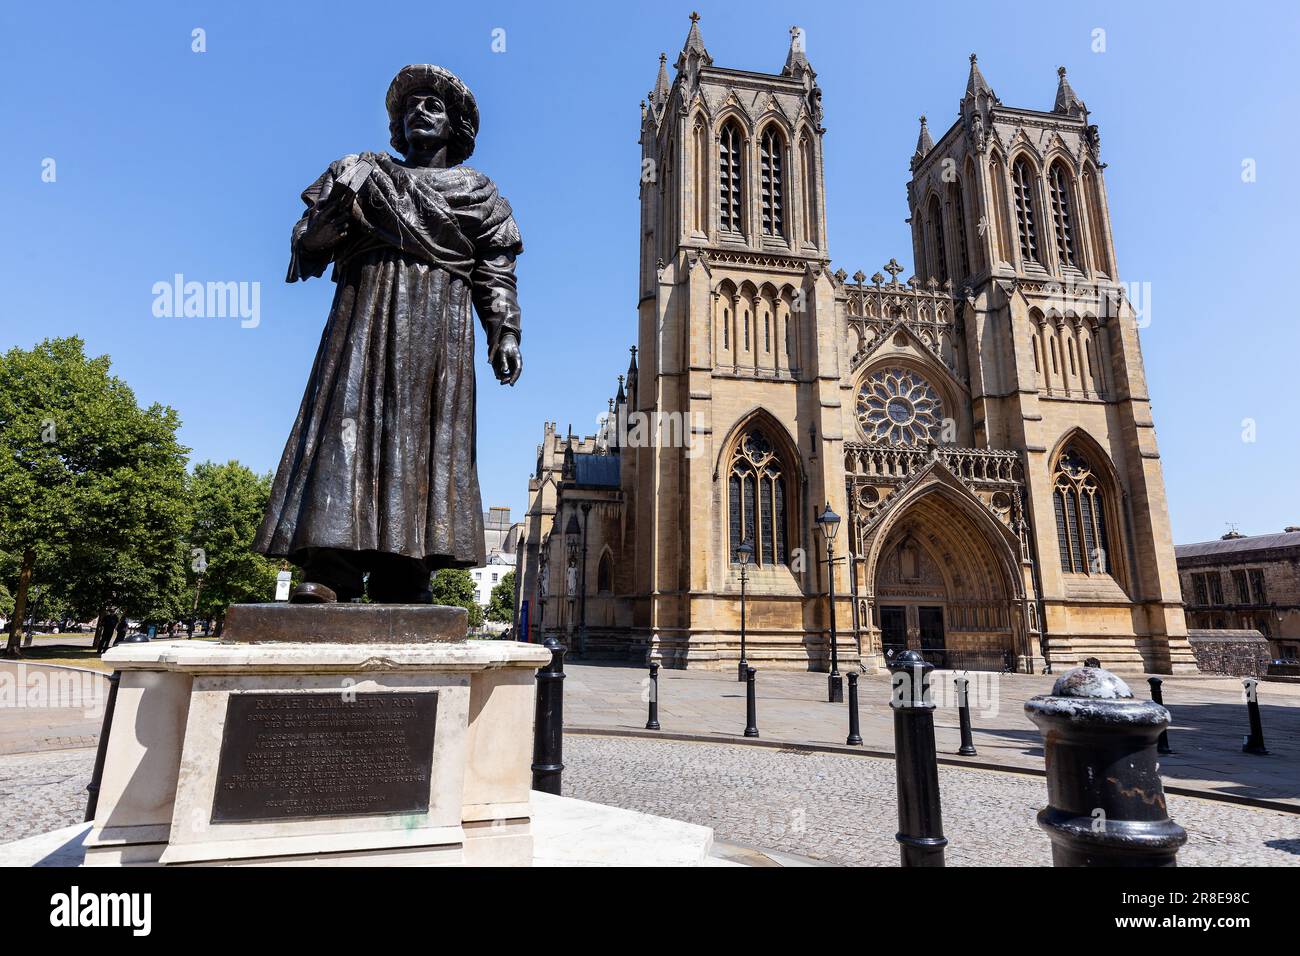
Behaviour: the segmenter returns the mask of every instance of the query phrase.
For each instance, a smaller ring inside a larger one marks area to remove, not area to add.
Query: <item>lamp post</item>
[[[747,678],[748,665],[746,648],[746,598],[747,568],[755,550],[748,540],[744,540],[736,549],[736,559],[740,566],[740,660],[738,666],[738,682],[745,682]]]
[[[834,570],[834,542],[841,520],[840,516],[834,513],[827,501],[824,511],[816,520],[825,537],[827,550],[829,619],[831,662],[831,670],[828,676],[828,701],[834,703],[843,702],[843,681],[838,669],[837,639],[835,615]]]
[[[586,500],[581,506],[583,517],[581,543],[581,561],[579,579],[580,596],[579,601],[580,608],[579,619],[578,645],[577,650],[579,655],[585,655],[586,637],[586,605],[587,585],[586,578],[588,559],[588,530],[589,514],[593,504]]]
[[[565,537],[568,560],[566,567],[566,592],[569,599],[569,625],[573,624],[573,607],[577,589],[577,576],[576,571],[579,543],[581,532],[575,513],[571,513],[570,518],[565,528]]]

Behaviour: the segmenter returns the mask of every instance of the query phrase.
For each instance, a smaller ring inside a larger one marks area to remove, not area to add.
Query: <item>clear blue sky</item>
[[[481,365],[478,407],[483,503],[526,507],[526,485],[545,418],[591,433],[635,337],[638,102],[653,83],[660,50],[676,58],[692,4],[174,3],[8,4],[0,18],[4,142],[0,170],[8,227],[1,236],[0,349],[75,332],[94,354],[107,352],[140,399],[177,407],[195,460],[236,458],[262,471],[274,468],[299,402],[334,287],[328,279],[285,285],[289,230],[301,210],[298,193],[340,154],[388,147],[383,95],[395,70],[408,62],[438,62],[461,74],[477,95],[484,121],[473,163],[495,178],[513,204],[526,241],[520,272],[525,373],[515,389],[501,388]],[[927,113],[937,137],[955,117],[972,50],[1004,104],[1050,109],[1061,63],[1099,125],[1122,277],[1152,283],[1152,322],[1142,339],[1177,542],[1217,537],[1231,520],[1251,534],[1299,523],[1300,336],[1294,287],[1297,261],[1297,15],[1294,3],[1211,4],[842,4],[746,2],[742,21],[718,3],[700,3],[702,35],[717,65],[776,72],[783,65],[791,23],[801,24],[824,95],[830,241],[836,267],[873,272],[893,255],[911,265],[904,190],[919,114]],[[152,285],[177,273],[194,280],[261,282],[261,323],[246,330],[234,319],[154,318]],[[195,27],[206,30],[207,53],[190,51]],[[1242,442],[1242,419],[1257,422],[1257,441]],[[1240,180],[1245,158],[1256,160],[1257,182]],[[491,50],[493,29],[505,29],[506,53]],[[41,182],[46,157],[56,160],[56,182]],[[1106,52],[1091,51],[1097,27],[1106,30]]]

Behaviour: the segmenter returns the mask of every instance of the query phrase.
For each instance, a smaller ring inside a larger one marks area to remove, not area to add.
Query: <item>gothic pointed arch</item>
[[[755,332],[756,314],[760,302],[758,288],[753,281],[746,279],[740,283],[737,292],[734,327],[733,352],[740,364],[753,367],[756,353],[755,344]]]
[[[596,590],[598,594],[607,594],[613,591],[613,560],[611,548],[607,544],[603,549],[598,562],[596,580]]]
[[[806,123],[800,123],[796,133],[798,149],[800,196],[801,229],[803,241],[814,246],[818,244],[819,239],[816,171],[817,171],[816,155],[813,134]]]
[[[1095,439],[1081,428],[1075,427],[1066,432],[1058,441],[1049,459],[1049,474],[1059,561],[1062,574],[1108,576],[1122,585],[1127,581],[1125,541],[1127,537],[1123,506],[1123,486],[1109,456]]]
[[[723,545],[729,562],[734,561],[737,548],[746,541],[754,548],[752,561],[758,566],[780,566],[788,563],[798,540],[798,516],[801,510],[803,482],[796,449],[786,429],[766,410],[756,409],[735,424],[722,444],[715,478],[721,482],[721,503],[725,516],[722,523]]]
[[[943,213],[943,204],[937,192],[931,191],[926,206],[925,228],[929,276],[942,283],[949,279],[948,258],[948,245]]]
[[[994,238],[994,260],[1009,263],[1013,261],[1013,241],[1011,237],[1009,194],[1010,173],[1005,159],[998,149],[992,149],[989,160],[989,167],[990,188],[993,206]]]
[[[1011,192],[1020,256],[1023,263],[1035,263],[1040,265],[1044,262],[1041,247],[1042,219],[1039,198],[1040,169],[1037,162],[1025,148],[1014,154],[1010,166]]]
[[[704,109],[700,108],[695,111],[688,126],[691,131],[691,151],[692,169],[691,182],[694,198],[690,206],[692,231],[698,235],[707,236],[710,230],[709,215],[711,194],[710,181],[712,151],[709,119]]]
[[[780,362],[781,344],[780,338],[781,332],[782,298],[780,292],[772,282],[766,280],[759,288],[756,300],[755,329],[755,342],[756,364],[760,367],[775,370]]]
[[[737,313],[739,306],[739,291],[731,279],[723,279],[714,291],[713,301],[714,313],[714,335],[713,339],[715,362],[719,366],[734,365],[737,360],[736,335],[737,327]]]
[[[793,469],[800,486],[806,479],[796,438],[780,420],[763,406],[755,405],[740,415],[723,436],[715,456],[714,481],[718,480],[723,473],[730,452],[746,429],[756,426],[762,428],[776,446],[787,466]]]
[[[944,204],[949,215],[951,225],[949,246],[953,263],[952,276],[956,281],[964,281],[972,272],[971,252],[967,226],[968,220],[963,176],[955,175],[947,185]]]
[[[1065,156],[1050,158],[1047,168],[1046,182],[1048,206],[1057,263],[1062,268],[1080,268],[1082,264],[1082,250],[1079,243],[1079,219],[1074,175],[1071,164]]]
[[[1080,193],[1081,203],[1086,211],[1093,272],[1108,277],[1114,277],[1114,272],[1109,250],[1109,226],[1106,209],[1098,172],[1090,161],[1085,161],[1080,177]]]
[[[748,138],[739,118],[727,112],[720,120],[716,132],[716,154],[718,193],[718,228],[723,235],[743,236],[747,233],[746,206],[748,193],[746,168],[749,149]]]
[[[784,238],[788,237],[789,157],[789,136],[785,122],[774,118],[760,120],[758,128],[758,170],[760,230],[763,236],[774,238]]]
[[[967,257],[970,269],[968,274],[980,271],[987,267],[987,259],[985,253],[985,244],[980,240],[987,230],[987,220],[982,218],[983,201],[979,187],[979,182],[973,157],[968,156],[965,165],[957,198],[964,200],[961,206],[965,240],[968,244]],[[981,229],[980,222],[985,221],[985,228]]]
[[[885,610],[910,607],[909,615],[926,610],[938,615],[942,633],[937,646],[928,643],[922,630],[922,654],[938,651],[937,663],[947,663],[946,653],[975,651],[1005,654],[1029,652],[1026,601],[1019,535],[996,517],[982,501],[940,460],[933,461],[890,499],[881,513],[863,526],[853,547],[863,560],[865,596],[877,606],[882,624]]]

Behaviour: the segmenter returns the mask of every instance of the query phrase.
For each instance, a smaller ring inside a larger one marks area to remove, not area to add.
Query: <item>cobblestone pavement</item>
[[[761,747],[570,735],[565,740],[564,795],[713,827],[718,841],[797,854],[836,864],[893,866],[898,864],[894,763],[885,759],[783,751]],[[1051,865],[1049,842],[1033,820],[1046,799],[1043,779],[993,771],[940,767],[949,865]],[[1178,860],[1183,865],[1239,865],[1300,866],[1300,816],[1170,795],[1170,813],[1191,835]],[[7,812],[0,820],[0,844],[82,821],[94,749],[0,755],[0,799]]]
[[[0,844],[60,828],[84,820],[87,796],[85,789],[91,778],[95,754],[94,748],[0,755],[0,804],[5,810],[0,816]]]
[[[1164,677],[1163,696],[1171,715],[1170,738],[1175,754],[1161,757],[1161,771],[1167,785],[1287,802],[1300,808],[1300,684],[1265,682],[1260,685],[1259,698],[1266,743],[1273,755],[1266,757],[1243,754],[1240,746],[1249,726],[1240,682],[1232,677]],[[1055,676],[970,672],[973,734],[979,762],[1043,770],[1043,753],[1040,733],[1024,714],[1024,701],[1035,694],[1050,693]],[[757,674],[758,725],[764,739],[784,742],[844,745],[847,729],[846,706],[826,703],[826,674],[768,669]],[[659,675],[659,720],[663,731],[739,738],[744,727],[745,692],[731,670],[660,670]],[[647,671],[637,666],[566,662],[565,727],[642,730],[646,721]],[[867,750],[894,751],[889,675],[863,675],[860,680],[861,733]],[[941,755],[954,756],[960,743],[951,672],[935,672],[937,749]],[[1150,691],[1143,675],[1123,675],[1136,697],[1145,699]]]
[[[718,840],[768,850],[784,851],[842,865],[898,865],[895,769],[892,760],[719,744],[570,735],[565,738],[563,795],[711,826]],[[1034,820],[1047,798],[1044,779],[994,771],[940,767],[940,782],[949,865],[1051,865],[1050,843]],[[1178,857],[1180,865],[1231,866],[1300,866],[1300,815],[1170,795],[1170,816],[1188,831],[1190,840]]]

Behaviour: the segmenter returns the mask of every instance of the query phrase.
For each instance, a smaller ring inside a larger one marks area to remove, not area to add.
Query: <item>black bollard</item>
[[[97,805],[112,723],[121,674],[115,670],[109,677],[109,689],[91,780],[86,789],[89,795],[84,822],[94,821],[97,810]]]
[[[755,684],[756,669],[751,666],[746,669],[746,718],[747,722],[743,736],[757,738],[759,734],[756,725],[756,707]]]
[[[561,794],[563,722],[563,682],[565,677],[563,661],[567,648],[552,635],[544,640],[544,645],[553,653],[549,665],[538,669],[532,771],[532,789],[556,795]]]
[[[861,745],[863,741],[860,733],[859,710],[858,683],[859,676],[857,672],[851,670],[848,674],[848,683],[849,731],[846,741],[846,745]]]
[[[1242,748],[1243,752],[1257,755],[1269,755],[1270,751],[1265,747],[1258,701],[1258,679],[1251,677],[1243,678],[1243,687],[1247,702],[1248,715],[1250,727],[1250,735],[1244,739]]]
[[[644,729],[651,730],[661,730],[658,718],[658,674],[660,666],[658,663],[650,663],[648,719]]]
[[[943,834],[940,796],[933,719],[934,704],[930,699],[928,678],[934,667],[916,651],[908,650],[900,653],[890,662],[894,722],[899,828],[896,838],[900,845],[901,862],[904,867],[943,867],[947,841]]]
[[[1156,740],[1168,721],[1168,712],[1155,702],[1135,700],[1129,687],[1118,677],[1100,668],[1081,667],[1070,670],[1056,681],[1051,695],[1037,695],[1026,702],[1025,711],[1043,735],[1048,788],[1048,805],[1038,813],[1038,823],[1050,837],[1055,867],[1175,867],[1177,851],[1187,840],[1187,833],[1169,818],[1156,755]]]
[[[1162,689],[1162,679],[1158,677],[1149,677],[1148,681],[1150,688],[1152,701],[1163,706]],[[1161,731],[1157,744],[1157,750],[1158,754],[1164,755],[1173,753],[1168,740],[1168,729]]]
[[[969,706],[968,691],[969,679],[965,676],[959,676],[954,679],[958,697],[958,712],[961,741],[957,754],[965,756],[977,756],[977,751],[973,744]]]

